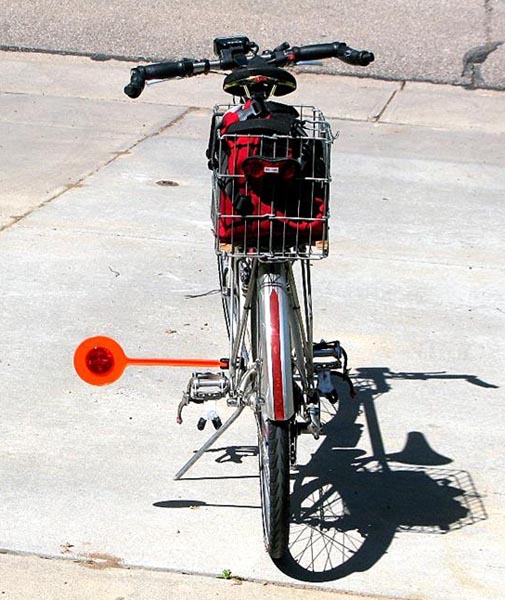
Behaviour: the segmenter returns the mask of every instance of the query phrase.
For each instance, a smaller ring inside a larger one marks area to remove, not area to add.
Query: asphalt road
[[[468,51],[505,39],[505,0],[495,0],[404,0],[393,3],[387,0],[342,1],[312,0],[276,0],[236,3],[223,0],[192,4],[178,0],[151,0],[140,3],[134,0],[111,0],[106,3],[95,2],[84,3],[79,0],[35,0],[24,2],[4,0],[0,17],[0,49],[13,48],[121,57],[144,57],[152,59],[171,59],[183,56],[209,56],[212,52],[212,39],[219,35],[245,33],[264,47],[271,47],[285,40],[295,44],[340,40],[358,48],[371,49],[376,53],[376,63],[366,70],[352,69],[334,60],[319,68],[332,73],[351,73],[395,80],[415,80],[505,89],[505,44],[490,53],[475,73],[471,61],[463,76],[464,58]]]

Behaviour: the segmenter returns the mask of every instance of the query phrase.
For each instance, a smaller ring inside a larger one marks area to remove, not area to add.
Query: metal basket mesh
[[[222,133],[217,126],[212,144],[213,166],[213,185],[212,216],[218,254],[226,253],[235,257],[246,256],[273,260],[290,258],[311,259],[323,258],[328,255],[328,233],[331,147],[333,137],[330,126],[320,111],[312,106],[296,106],[301,125],[294,135],[282,135],[234,134]],[[260,192],[238,167],[229,163],[234,159],[229,147],[241,145],[241,160],[245,154],[272,160],[294,159],[301,165],[298,175],[288,186],[278,178],[272,177],[269,184],[262,183]],[[225,113],[234,107],[229,105],[217,105],[214,110],[214,122],[218,124]],[[246,209],[239,210],[235,201],[239,197],[246,202]]]

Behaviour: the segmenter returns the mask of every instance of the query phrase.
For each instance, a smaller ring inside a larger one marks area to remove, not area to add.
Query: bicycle
[[[347,366],[347,355],[338,341],[313,343],[311,275],[312,262],[329,256],[328,234],[331,144],[335,141],[329,124],[317,108],[306,106],[291,107],[269,100],[296,90],[296,78],[284,68],[298,63],[335,57],[349,64],[367,66],[375,59],[371,52],[354,50],[340,42],[294,47],[285,42],[271,51],[259,52],[259,46],[244,36],[214,39],[215,61],[186,59],[132,68],[130,82],[123,91],[131,98],[139,98],[148,80],[188,77],[216,71],[229,71],[222,88],[240,101],[214,107],[207,155],[213,183],[212,214],[220,288],[229,342],[229,357],[219,362],[220,372],[195,372],[190,379],[177,413],[177,421],[182,424],[182,410],[189,404],[224,399],[237,409],[223,425],[213,412],[211,419],[217,431],[174,477],[178,480],[232,424],[246,407],[252,408],[257,422],[260,484],[265,548],[274,561],[282,558],[288,550],[290,513],[290,467],[296,465],[298,435],[309,432],[317,440],[322,432],[320,400],[323,395],[335,404],[338,400],[333,378],[341,377],[353,392]],[[101,355],[99,369],[106,373]],[[301,284],[301,303],[296,289]]]

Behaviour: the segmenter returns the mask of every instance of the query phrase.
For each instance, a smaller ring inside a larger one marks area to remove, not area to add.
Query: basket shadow
[[[300,467],[294,477],[291,501],[290,544],[288,554],[276,562],[277,567],[291,577],[302,581],[319,582],[336,580],[355,572],[369,570],[385,553],[397,532],[414,531],[420,533],[445,534],[487,518],[484,506],[468,472],[446,468],[452,460],[433,451],[422,432],[409,432],[404,450],[391,455],[385,452],[374,400],[391,389],[391,380],[400,378],[424,380],[435,377],[464,379],[475,385],[494,387],[473,376],[441,373],[393,373],[385,368],[359,369],[355,380],[356,398],[340,394],[338,410],[330,406],[326,412],[325,439],[307,464]],[[357,448],[363,428],[354,421],[363,412],[372,447],[372,456]]]

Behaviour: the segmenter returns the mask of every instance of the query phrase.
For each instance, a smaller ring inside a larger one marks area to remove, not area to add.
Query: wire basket
[[[209,164],[213,171],[213,188],[212,215],[217,254],[227,254],[236,257],[259,257],[265,260],[288,259],[318,259],[328,256],[328,234],[331,145],[334,139],[329,124],[319,110],[311,106],[295,106],[299,114],[295,129],[289,135],[246,133],[224,133],[214,125],[210,144]],[[224,114],[236,106],[219,105],[214,108],[213,123],[218,126]],[[261,176],[254,177],[254,170],[261,171]]]

